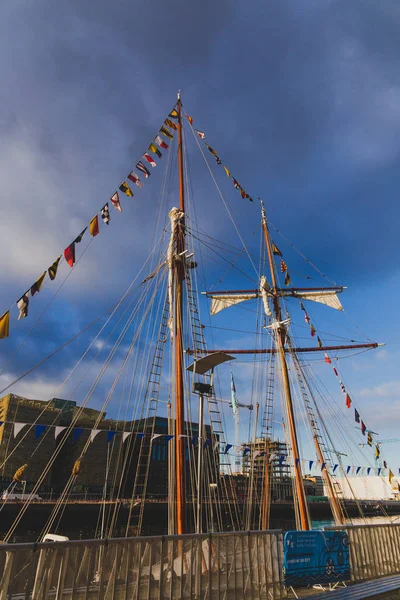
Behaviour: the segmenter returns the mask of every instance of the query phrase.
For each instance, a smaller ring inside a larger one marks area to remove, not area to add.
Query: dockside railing
[[[281,530],[127,538],[119,538],[107,540],[86,540],[44,543],[0,544],[0,600],[18,599],[41,600],[52,598],[56,600],[129,600],[156,599],[161,600],[184,599],[263,600],[268,598],[273,600],[287,597],[283,581],[283,535]]]
[[[331,529],[336,529],[345,530],[348,536],[350,553],[351,581],[356,582],[363,581],[400,573],[400,524],[390,523],[391,524],[353,525],[337,526]]]

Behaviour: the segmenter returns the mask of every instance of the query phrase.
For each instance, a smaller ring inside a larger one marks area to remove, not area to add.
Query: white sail
[[[244,301],[254,299],[258,297],[258,293],[250,293],[248,294],[231,294],[219,294],[214,296],[212,295],[208,296],[212,298],[210,314],[214,315],[226,308],[240,303]]]
[[[263,302],[265,314],[269,317],[271,317],[272,313],[270,309],[268,299],[268,295],[267,291],[270,287],[268,282],[264,275],[262,276],[260,280],[260,290]]]
[[[326,291],[322,290],[318,291],[304,291],[282,290],[281,296],[289,296],[296,297],[300,298],[304,300],[308,300],[324,304],[337,310],[343,310],[342,306],[336,292],[332,291]]]

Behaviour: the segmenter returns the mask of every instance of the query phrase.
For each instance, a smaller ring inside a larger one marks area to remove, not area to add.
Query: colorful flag
[[[173,109],[169,114],[168,116],[174,119],[177,119],[179,116],[179,114],[177,110],[175,109]]]
[[[312,337],[315,337],[316,333],[316,330],[312,323],[310,326],[310,332]],[[286,281],[285,282],[286,284]]]
[[[344,385],[342,381],[340,381],[340,385],[341,391],[345,394],[346,394],[346,390]]]
[[[87,227],[85,227],[83,231],[76,237],[78,238],[75,238],[74,243],[80,243],[83,237],[83,236],[87,229]]]
[[[71,268],[72,268],[75,263],[75,242],[72,242],[64,251],[64,256],[67,262]]]
[[[222,162],[218,156],[216,156],[216,161],[218,165],[222,164]]]
[[[109,205],[106,203],[101,210],[101,216],[104,223],[108,225],[110,221]]]
[[[168,149],[169,145],[158,135],[157,135],[154,141],[162,148],[164,149]]]
[[[31,288],[31,292],[32,298],[36,293],[40,292],[42,286],[46,275],[46,270],[36,281],[32,286]]]
[[[210,152],[215,156],[217,156],[217,152],[208,144],[206,142],[206,145]]]
[[[118,192],[117,192],[110,198],[112,205],[113,203],[114,208],[120,212],[122,212],[122,209],[120,205],[119,196]]]
[[[153,158],[152,158],[150,154],[146,153],[144,153],[143,157],[146,159],[153,168],[156,167],[156,163]]]
[[[355,410],[355,422],[360,423],[360,416],[356,408]]]
[[[178,129],[176,124],[174,122],[167,118],[164,123],[169,127],[174,130],[176,131]]]
[[[162,153],[160,151],[154,143],[151,143],[149,146],[148,150],[151,152],[155,153],[160,159],[162,157]]]
[[[322,344],[323,345],[321,340],[317,335],[317,343],[319,348],[322,348]],[[330,359],[329,361],[325,361],[331,363]]]
[[[173,135],[169,129],[168,131],[168,128],[164,126],[162,126],[159,131],[165,136],[171,140],[173,139]]]
[[[283,256],[281,252],[278,248],[273,242],[272,244],[272,250],[273,254],[281,257]],[[300,303],[303,310],[304,310],[302,303]]]
[[[198,131],[200,130],[195,129],[196,132],[201,139],[205,139],[205,137],[206,137],[204,132]]]
[[[362,420],[361,423],[361,430],[363,435],[365,435],[366,430],[366,426]]]
[[[337,372],[336,368],[333,368],[334,373],[336,376],[337,378],[338,376],[338,370]]]
[[[372,433],[368,432],[367,437],[367,444],[370,446],[372,446],[373,439],[371,434]]]
[[[19,320],[26,317],[27,317],[28,313],[29,300],[30,294],[30,290],[29,290],[18,300],[17,304],[19,311],[18,321]]]
[[[233,184],[236,189],[241,189],[241,187],[237,180],[235,178],[231,178],[233,179]]]
[[[351,407],[352,402],[350,397],[347,393],[346,396],[346,407],[349,408]]]
[[[380,450],[378,445],[376,445],[375,448],[375,459],[378,460],[380,456]]]
[[[151,174],[150,172],[144,164],[140,161],[135,166],[144,174],[145,178],[148,178]]]
[[[193,118],[188,115],[186,115],[186,117],[188,121],[190,124],[191,126],[193,123]]]
[[[389,469],[389,475],[388,473],[389,480],[390,485],[394,476],[393,472]]]
[[[287,270],[287,266],[283,259],[281,259],[280,264],[280,269],[282,273],[286,272]]]
[[[223,166],[224,169],[226,174],[228,177],[229,179],[230,175],[230,172],[226,166]]]
[[[387,463],[384,459],[383,464],[384,468],[387,469]]]
[[[131,197],[135,196],[134,195],[132,191],[125,181],[121,183],[121,184],[119,187],[120,190],[128,196]]]
[[[132,172],[128,175],[128,179],[129,179],[138,186],[138,187],[143,188],[143,184],[137,174],[133,171],[130,171]]]
[[[4,339],[8,337],[9,335],[9,323],[10,311],[8,310],[7,312],[3,314],[0,318],[0,339]]]
[[[93,237],[97,236],[99,232],[99,228],[98,215],[94,215],[96,216],[90,221],[89,228],[90,235]]]
[[[56,277],[59,263],[61,259],[62,255],[60,255],[53,263],[48,269],[48,272],[50,280],[54,280]]]
[[[325,362],[329,364],[331,364],[331,360],[327,353],[325,353]]]
[[[286,272],[285,279],[285,284],[288,288],[289,284],[290,286],[291,280],[290,276],[288,272]],[[314,330],[314,334],[312,333],[313,334],[311,335],[315,335],[315,331]]]
[[[306,311],[304,317],[306,323],[309,324],[310,324],[310,318],[307,313]]]

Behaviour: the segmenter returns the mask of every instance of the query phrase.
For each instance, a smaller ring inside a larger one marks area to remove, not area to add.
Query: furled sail
[[[344,310],[337,295],[337,291],[326,290],[310,291],[300,291],[293,289],[291,290],[281,290],[281,296],[290,296],[300,298],[303,300],[308,300],[324,304],[337,310]]]
[[[211,299],[211,308],[210,312],[212,316],[216,314],[224,309],[229,307],[240,303],[244,301],[254,299],[258,297],[258,293],[248,293],[246,294],[222,294],[214,295],[210,294],[209,296]]]
[[[268,295],[267,291],[270,287],[268,282],[265,277],[266,276],[262,276],[260,280],[260,290],[263,302],[265,314],[270,317],[272,316],[272,313],[270,309],[268,299]]]

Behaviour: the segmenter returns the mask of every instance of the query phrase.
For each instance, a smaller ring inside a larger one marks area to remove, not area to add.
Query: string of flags
[[[165,120],[163,124],[137,163],[135,168],[140,172],[140,177],[135,170],[130,171],[125,180],[118,186],[118,190],[113,193],[110,198],[111,204],[118,212],[122,212],[119,191],[132,198],[134,194],[126,179],[133,183],[140,188],[143,188],[142,176],[146,179],[152,174],[146,164],[153,168],[157,166],[156,160],[163,158],[160,149],[167,150],[169,146],[169,141],[173,139],[173,132],[177,130],[177,126],[174,120],[178,119],[178,112],[174,108]],[[17,301],[18,315],[18,321],[28,316],[30,300],[41,290],[47,275],[50,281],[55,281],[60,263],[63,257],[71,269],[76,264],[76,245],[80,243],[87,230],[92,238],[96,237],[99,233],[99,214],[96,214],[76,238],[66,247],[64,251]],[[10,330],[10,307],[0,318],[0,340],[8,338]],[[105,225],[109,225],[111,219],[108,201],[100,210],[100,218]]]
[[[280,259],[280,270],[282,274],[285,274],[285,284],[288,288],[291,282],[291,278],[288,271],[288,268],[283,258],[283,255],[275,243],[272,243],[272,252],[274,256],[278,256]]]
[[[244,189],[239,183],[231,174],[230,170],[225,166],[215,150],[206,142],[205,144],[210,153],[214,156],[217,164],[222,166],[228,178],[231,178],[234,188],[238,190],[240,194],[243,199],[247,199],[251,202],[253,202],[252,198]],[[194,119],[185,113],[186,118],[193,129],[200,139],[204,141],[206,140],[206,136],[204,132],[197,129],[193,127]]]
[[[140,432],[98,429],[92,429],[78,426],[69,430],[74,443],[78,442],[84,431],[89,431],[89,438],[91,443],[100,434],[106,434],[107,443],[110,443],[116,435],[121,435],[123,444],[131,435],[136,436],[137,441],[149,436],[151,445],[157,439],[168,444],[175,436],[171,434],[158,433],[152,434]],[[393,472],[389,469],[386,461],[383,461],[383,467],[363,467],[359,465],[344,465],[343,468],[347,475],[382,475],[389,474],[389,479],[394,476]],[[49,429],[54,429],[54,439],[57,439],[61,433],[69,428],[66,426],[57,426],[45,424],[34,424],[35,436],[37,440]],[[233,448],[235,455],[240,454],[244,457],[251,454],[251,447],[227,443],[221,449],[221,453],[228,455]],[[318,469],[321,473],[327,468],[326,463],[322,463],[318,460],[300,459],[299,457],[296,461],[296,465],[300,462],[306,470]],[[7,422],[13,424],[13,437],[16,438],[21,431],[31,423],[0,421],[0,427]],[[275,461],[282,465],[290,465],[287,455],[280,455],[273,452],[269,457],[270,462]],[[197,446],[200,440],[198,436],[184,435],[180,435],[179,438],[187,438],[188,442]],[[212,439],[208,438],[201,441],[203,449],[213,446]],[[253,459],[260,458],[266,455],[265,451],[256,450],[253,455]],[[332,473],[335,474],[340,464],[332,464]],[[220,441],[214,442],[214,450],[217,450],[220,445]],[[398,472],[400,476],[400,466]]]

